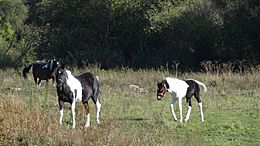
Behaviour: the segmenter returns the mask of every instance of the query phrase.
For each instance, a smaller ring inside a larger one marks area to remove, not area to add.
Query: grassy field
[[[85,118],[84,109],[81,103],[77,103],[76,129],[71,129],[71,113],[69,104],[65,104],[64,123],[61,127],[59,124],[59,112],[58,108],[56,90],[51,81],[46,87],[44,81],[40,89],[35,86],[31,74],[28,80],[24,80],[18,71],[10,69],[8,70],[0,70],[0,145],[222,145],[260,145],[260,120],[259,116],[260,104],[260,72],[256,72],[242,76],[236,74],[228,75],[208,75],[201,73],[189,73],[179,74],[178,78],[183,79],[193,78],[204,82],[208,88],[207,94],[202,93],[205,121],[201,123],[199,110],[195,98],[192,98],[193,107],[189,122],[185,123],[174,122],[170,112],[170,104],[171,100],[169,92],[160,102],[156,98],[156,83],[167,76],[174,76],[166,70],[165,71],[149,70],[139,70],[135,71],[126,68],[118,70],[102,70],[97,67],[90,67],[83,69],[72,69],[73,74],[85,71],[89,71],[99,76],[101,87],[101,99],[102,103],[101,118],[101,124],[97,125],[95,121],[95,107],[92,101],[90,101],[91,109],[91,127],[84,130]],[[129,84],[139,84],[149,92],[143,94],[137,93],[129,90]],[[186,103],[183,99],[183,115],[186,115]],[[175,106],[175,112],[179,118],[179,113],[178,106]],[[16,92],[17,87],[22,89]]]

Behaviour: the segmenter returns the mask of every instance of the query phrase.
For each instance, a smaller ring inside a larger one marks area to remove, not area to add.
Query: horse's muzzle
[[[166,92],[160,92],[162,93],[157,93],[157,100],[161,100],[165,93]]]

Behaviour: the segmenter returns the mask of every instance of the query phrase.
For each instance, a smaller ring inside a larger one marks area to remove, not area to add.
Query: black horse
[[[89,72],[86,72],[75,76],[71,74],[72,73],[68,70],[64,69],[64,66],[62,66],[57,69],[56,76],[56,85],[58,97],[59,106],[60,110],[60,124],[62,124],[63,113],[64,105],[65,102],[69,102],[71,105],[72,116],[73,122],[73,128],[75,128],[76,124],[75,115],[76,101],[82,102],[84,105],[86,113],[86,124],[85,126],[86,128],[90,126],[90,107],[88,103],[88,99],[89,101],[90,97],[95,104],[96,106],[96,119],[98,124],[100,124],[100,119],[99,121],[101,107],[100,98],[100,87],[99,80],[97,76]]]
[[[32,66],[32,73],[34,78],[35,84],[40,85],[41,81],[42,80],[46,80],[48,83],[48,79],[52,79],[54,83],[55,81],[55,73],[60,64],[56,59],[52,59],[45,62],[43,61],[37,61],[28,65],[23,68],[23,77],[26,78],[27,78],[27,74],[30,70]],[[37,80],[38,79],[40,80]]]

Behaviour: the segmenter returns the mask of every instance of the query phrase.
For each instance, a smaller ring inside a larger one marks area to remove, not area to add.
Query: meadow
[[[64,124],[59,126],[59,111],[56,90],[51,81],[47,85],[44,81],[41,87],[37,89],[30,72],[28,80],[23,79],[19,70],[10,69],[0,70],[0,145],[222,145],[260,145],[260,71],[255,70],[252,72],[241,75],[237,73],[223,74],[208,74],[200,72],[196,73],[192,72],[179,73],[177,78],[184,79],[193,78],[203,82],[209,88],[206,94],[202,93],[203,108],[205,121],[201,123],[199,109],[197,103],[193,96],[192,101],[193,107],[189,122],[186,123],[174,122],[170,110],[171,97],[169,93],[159,102],[156,98],[156,83],[167,76],[176,76],[167,69],[158,70],[150,69],[135,70],[127,68],[106,70],[101,69],[95,65],[81,69],[73,68],[71,70],[73,74],[89,71],[99,76],[101,87],[101,124],[97,125],[95,118],[96,109],[92,101],[90,101],[91,125],[88,129],[84,129],[85,121],[84,106],[80,103],[77,104],[76,115],[76,128],[72,129],[70,105],[66,104],[63,118]],[[147,93],[140,93],[129,90],[129,84],[136,84],[146,89]],[[186,116],[186,103],[183,99],[183,115]],[[179,119],[178,101],[174,109]]]

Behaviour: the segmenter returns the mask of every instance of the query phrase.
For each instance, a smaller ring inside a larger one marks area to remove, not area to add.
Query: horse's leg
[[[97,99],[96,106],[96,119],[98,124],[100,124],[100,118],[99,120],[101,108],[101,104],[99,100],[100,99]]]
[[[185,120],[186,123],[189,119],[192,108],[191,99],[191,97],[187,97],[186,95],[186,100],[188,109]]]
[[[204,116],[202,108],[202,102],[201,102],[199,103],[198,104],[200,109],[201,119],[202,123],[204,120]]]
[[[90,125],[90,111],[89,106],[87,101],[85,104],[84,102],[84,105],[87,117],[86,118],[86,123],[85,127],[88,128]]]
[[[174,105],[177,100],[177,98],[173,96],[172,99],[171,106],[170,104],[172,114],[175,121],[177,121],[177,119],[176,115],[174,111]]]
[[[202,123],[204,120],[204,116],[202,108],[202,100],[201,102],[199,91],[195,93],[195,97],[198,103],[199,109],[200,109],[201,119]]]
[[[188,109],[187,112],[185,120],[186,123],[189,119],[190,115],[192,109],[191,98],[192,97],[194,93],[194,89],[190,87],[187,89],[186,95],[185,98],[186,96],[186,101]]]
[[[76,124],[75,115],[76,115],[75,110],[76,106],[76,102],[74,99],[71,105],[71,109],[73,121],[73,125],[72,128],[75,128]]]
[[[39,88],[41,85],[41,79],[40,78],[37,84]]]
[[[99,86],[96,84],[94,84],[94,88],[95,88],[93,96],[91,96],[91,98],[95,104],[96,106],[96,118],[97,124],[100,124],[100,120],[99,117],[100,119],[101,105],[100,101]]]
[[[37,77],[33,76],[34,78],[35,84],[38,85],[37,81]]]
[[[179,105],[180,117],[180,122],[182,123],[183,118],[182,113],[182,97],[178,97],[179,101]]]
[[[54,88],[56,86],[55,82],[56,78],[55,76],[52,77],[52,81]]]
[[[60,100],[59,101],[60,116],[60,119],[59,119],[61,126],[62,124],[63,113],[64,109],[63,111],[64,103],[64,102]]]

